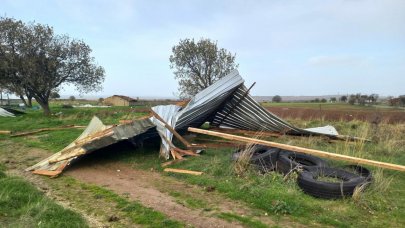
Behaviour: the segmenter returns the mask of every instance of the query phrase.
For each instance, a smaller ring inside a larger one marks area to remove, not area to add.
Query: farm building
[[[136,105],[137,100],[127,96],[117,95],[113,95],[113,96],[105,98],[104,100],[104,104],[108,105],[117,106],[131,106]]]

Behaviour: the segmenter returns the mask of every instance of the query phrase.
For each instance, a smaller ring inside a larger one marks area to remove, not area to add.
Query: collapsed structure
[[[11,112],[10,112],[7,110],[3,108],[0,108],[0,116],[3,117],[15,117],[15,115]]]
[[[106,126],[96,117],[92,120],[81,136],[61,151],[27,169],[35,173],[53,176],[58,175],[66,166],[79,157],[120,141],[125,140],[130,140],[136,144],[147,138],[157,137],[161,137],[161,144],[160,155],[166,159],[170,159],[170,150],[172,146],[173,131],[168,126],[183,134],[189,127],[199,127],[206,122],[209,122],[211,126],[257,131],[275,132],[294,135],[323,135],[334,136],[339,135],[333,127],[329,126],[318,128],[304,129],[298,128],[288,123],[270,112],[263,107],[249,94],[249,90],[245,87],[243,79],[236,69],[196,95],[190,101],[184,108],[176,105],[163,105],[152,107],[153,112],[157,114],[160,118],[153,116],[148,119],[136,120],[130,123],[116,126]]]

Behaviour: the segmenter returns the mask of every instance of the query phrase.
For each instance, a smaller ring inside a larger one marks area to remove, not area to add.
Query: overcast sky
[[[357,93],[377,93],[381,95],[394,95],[405,94],[405,0],[384,0],[300,1],[208,1],[164,1],[97,0],[93,1],[77,0],[43,1],[21,0],[0,0],[0,15],[27,21],[35,21],[53,26],[56,33],[63,33],[85,41],[93,50],[93,55],[106,71],[104,89],[99,95],[120,94],[143,97],[171,97],[177,90],[177,83],[169,66],[169,58],[172,46],[185,38],[208,38],[218,41],[218,45],[236,54],[236,60],[239,65],[239,71],[246,81],[246,86],[258,82],[252,90],[253,95],[319,95]],[[73,88],[66,87],[61,94],[77,94]]]

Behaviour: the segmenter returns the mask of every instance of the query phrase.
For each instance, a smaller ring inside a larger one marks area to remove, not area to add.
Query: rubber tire
[[[316,167],[328,167],[328,166],[327,162],[323,159],[310,155],[300,153],[292,152],[294,151],[281,150],[279,154],[278,160],[277,163],[277,170],[285,175],[289,173],[292,169],[294,169],[298,166],[300,166],[305,170]]]
[[[311,168],[310,170],[306,170],[300,173],[297,180],[299,187],[306,193],[310,195],[318,198],[331,199],[336,199],[345,197],[353,195],[354,189],[358,186],[367,183],[366,179],[354,173],[349,172],[345,170],[335,168],[325,167],[318,167],[316,168]],[[343,180],[339,183],[320,181],[316,179],[321,175],[336,178]]]
[[[260,145],[256,145],[252,148],[253,152],[252,157],[251,156],[250,162],[253,166],[262,172],[266,172],[274,170],[276,167],[277,162],[280,149]],[[233,153],[231,158],[234,162],[235,161],[239,158],[240,154],[243,149],[240,149]]]
[[[364,178],[367,182],[371,182],[372,180],[372,174],[370,170],[362,166],[356,165],[348,165],[341,167],[346,170],[349,169],[353,170],[354,171],[360,176]]]
[[[253,150],[252,158],[253,157],[256,155],[259,155],[264,153],[270,148],[265,146],[259,145],[254,145],[252,149],[250,150]],[[240,153],[246,149],[244,148],[242,148],[237,150],[232,154],[231,159],[231,160],[235,161],[239,159]]]
[[[257,154],[252,156],[251,160],[251,164],[253,165],[259,170],[263,173],[264,173],[275,170],[276,168],[280,150],[279,148],[268,148],[267,151],[261,154]]]

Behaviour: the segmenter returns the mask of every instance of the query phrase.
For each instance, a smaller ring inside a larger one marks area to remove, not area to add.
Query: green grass
[[[206,202],[200,199],[196,199],[196,198],[184,192],[174,191],[170,192],[169,191],[169,195],[175,198],[178,203],[182,205],[186,205],[189,208],[198,209],[202,209],[206,211],[212,210],[211,209]]]
[[[208,149],[202,156],[189,158],[185,161],[171,166],[172,167],[205,172],[202,176],[194,176],[182,174],[164,174],[187,183],[204,187],[214,187],[217,192],[230,199],[243,202],[254,210],[258,210],[266,213],[282,226],[283,219],[287,219],[294,223],[308,225],[347,227],[400,227],[405,221],[405,176],[401,173],[390,171],[384,171],[369,167],[377,178],[366,191],[354,199],[348,198],[341,200],[327,200],[317,199],[305,194],[299,189],[293,176],[285,181],[280,174],[272,173],[261,175],[254,170],[250,170],[239,176],[234,173],[230,156],[234,148]],[[370,124],[359,121],[327,123],[336,127],[341,134],[373,139],[373,143],[357,142],[341,142],[331,143],[322,138],[316,137],[309,138],[285,136],[278,138],[270,138],[270,140],[283,143],[359,157],[400,164],[405,164],[405,126],[401,124],[394,125],[382,124],[374,129]],[[71,109],[64,111],[64,116],[44,118],[40,112],[31,111],[26,115],[14,118],[0,118],[0,130],[25,130],[24,126],[31,129],[80,123],[86,125],[91,118],[95,114],[108,123],[117,123],[118,119],[126,118],[127,108],[112,108],[112,110],[95,109],[87,110]],[[158,158],[159,141],[155,141],[141,149],[136,150],[128,145],[122,144],[116,147],[103,149],[93,155],[94,163],[106,159],[114,159],[127,162],[137,168],[148,170],[152,169],[162,171],[160,164],[162,160]],[[24,143],[33,147],[39,147],[54,151],[61,149],[72,141],[80,134],[80,130],[65,130],[39,134],[34,137],[26,137],[12,140]],[[84,188],[96,194],[101,194],[120,205],[119,210],[127,209],[128,216],[139,222],[157,219],[159,226],[167,220],[157,215],[144,219],[142,217],[148,210],[130,202],[122,202],[120,197],[107,190],[93,186]],[[180,192],[168,192],[178,201],[191,208],[211,208],[200,201]],[[260,227],[260,224],[238,215],[228,214],[221,214],[223,219],[237,221],[249,227]],[[306,121],[294,119],[288,121],[295,125],[302,127],[311,127],[325,125],[325,121],[315,120]],[[358,108],[354,107],[338,106],[341,104],[322,104],[322,108],[327,107],[332,109],[343,108]],[[314,107],[320,104],[305,103],[296,105],[303,107],[310,105]],[[346,163],[330,161],[332,165],[338,166]],[[198,136],[198,138],[213,138],[210,136]],[[142,115],[134,112],[133,116]],[[141,218],[137,218],[138,214],[142,214]],[[54,110],[59,111],[56,106]]]
[[[222,213],[218,215],[218,217],[226,220],[231,222],[233,221],[237,221],[246,226],[246,227],[259,228],[264,228],[269,227],[259,221],[251,219],[252,218],[244,217],[231,213]]]
[[[22,179],[17,177],[7,176],[0,170],[0,226],[3,227],[88,227],[82,216],[77,213],[59,206],[30,184]]]

